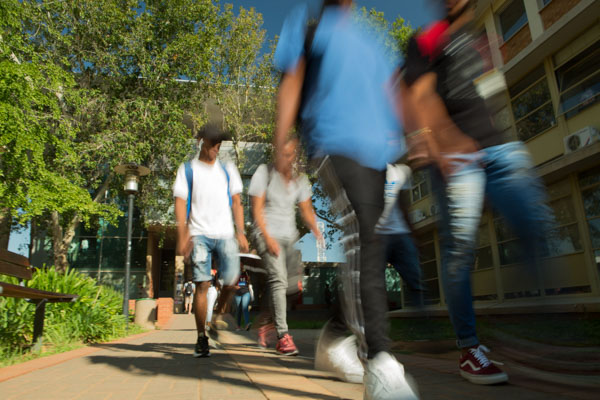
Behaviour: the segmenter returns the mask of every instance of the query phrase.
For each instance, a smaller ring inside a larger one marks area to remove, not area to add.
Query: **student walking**
[[[383,244],[373,230],[383,210],[386,163],[396,160],[402,154],[403,142],[391,99],[392,66],[376,38],[353,18],[351,8],[353,2],[348,0],[325,0],[319,16],[310,16],[306,6],[297,7],[284,22],[275,55],[275,65],[283,74],[278,94],[277,115],[275,134],[276,168],[281,172],[289,162],[284,155],[286,140],[290,130],[298,119],[303,140],[322,187],[328,195],[332,212],[340,216],[338,222],[343,228],[347,262],[341,267],[340,276],[343,289],[339,295],[343,316],[339,313],[322,332],[316,352],[316,366],[326,367],[345,380],[365,382],[365,399],[413,399],[417,396],[406,380],[403,367],[390,352],[390,340],[388,336],[387,301]],[[366,367],[364,371],[356,355],[356,340]],[[344,337],[348,326],[358,339]]]
[[[476,333],[470,279],[474,248],[485,195],[487,195],[495,209],[504,216],[519,238],[532,276],[531,283],[537,283],[536,264],[544,246],[544,233],[550,227],[552,212],[546,204],[546,196],[542,183],[533,170],[533,163],[524,144],[517,141],[505,143],[501,134],[493,125],[491,116],[482,97],[478,93],[473,82],[484,70],[484,63],[480,53],[475,47],[471,24],[474,13],[471,0],[441,0],[447,16],[410,40],[401,86],[404,121],[409,131],[420,131],[413,141],[420,164],[432,164],[433,188],[440,207],[440,227],[442,254],[442,282],[450,317],[461,353],[459,368],[461,376],[474,384],[493,384],[508,381],[508,375],[486,357],[488,349],[480,343]]]
[[[217,156],[222,142],[228,136],[214,125],[207,124],[200,133],[201,144],[199,157],[181,165],[178,170],[173,188],[178,237],[177,244],[177,253],[190,258],[193,270],[193,280],[196,285],[194,304],[195,315],[198,337],[194,353],[194,357],[206,357],[210,355],[208,339],[205,330],[207,311],[207,292],[211,283],[211,259],[213,254],[217,255],[219,276],[224,282],[211,328],[224,329],[228,326],[222,319],[222,315],[233,294],[240,270],[238,251],[247,252],[248,244],[244,232],[244,218],[241,200],[242,182],[238,171],[233,163],[221,163]]]
[[[251,181],[248,192],[251,197],[254,226],[253,236],[267,272],[271,315],[274,322],[278,338],[276,349],[281,355],[297,355],[298,351],[288,330],[287,321],[287,295],[289,285],[296,289],[300,275],[299,271],[303,268],[298,250],[293,247],[299,238],[296,226],[296,205],[298,205],[302,219],[319,242],[323,240],[321,233],[317,227],[315,213],[312,205],[310,184],[306,175],[293,172],[297,157],[296,151],[298,143],[296,139],[289,138],[283,147],[281,155],[286,161],[280,170],[263,164],[258,167]],[[266,330],[260,326],[259,334],[266,335]],[[264,343],[264,338],[260,335],[259,341]],[[296,281],[288,283],[288,278]]]

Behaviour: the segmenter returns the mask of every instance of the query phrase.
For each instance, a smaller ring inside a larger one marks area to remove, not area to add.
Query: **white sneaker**
[[[354,335],[344,338],[338,338],[331,340],[327,340],[325,330],[323,330],[318,341],[315,357],[315,369],[325,371],[331,372],[338,378],[343,381],[350,383],[362,383],[364,376],[364,370],[357,354],[357,347],[356,338]]]
[[[365,400],[410,400],[418,399],[418,396],[407,380],[412,378],[405,376],[403,366],[390,354],[386,352],[378,352],[374,358],[368,361],[365,376],[364,386],[365,384],[364,397]]]

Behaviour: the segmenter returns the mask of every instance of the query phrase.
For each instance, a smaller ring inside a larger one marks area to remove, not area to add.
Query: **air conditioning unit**
[[[411,223],[414,224],[419,222],[427,218],[427,217],[422,210],[418,209],[411,211],[408,216]]]
[[[571,153],[591,144],[600,141],[600,136],[599,132],[595,128],[591,126],[587,126],[564,138],[564,142],[565,154]]]

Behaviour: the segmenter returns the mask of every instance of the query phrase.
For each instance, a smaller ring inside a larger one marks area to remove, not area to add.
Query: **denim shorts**
[[[214,253],[218,259],[217,269],[219,273],[219,278],[223,280],[223,284],[228,286],[236,283],[239,277],[240,271],[239,249],[238,244],[235,238],[217,239],[209,238],[205,236],[200,235],[192,237],[193,247],[191,255],[191,260],[193,271],[193,282],[203,282],[212,280],[211,274],[212,256]]]

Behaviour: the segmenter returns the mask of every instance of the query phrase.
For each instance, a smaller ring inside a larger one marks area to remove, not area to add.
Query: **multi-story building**
[[[547,233],[548,247],[538,274],[542,277],[538,287],[527,287],[518,260],[518,246],[514,236],[503,220],[487,206],[480,224],[475,262],[472,271],[472,285],[476,309],[515,309],[523,305],[550,304],[563,311],[600,309],[600,135],[600,0],[478,0],[476,6],[476,26],[489,41],[492,65],[504,74],[507,84],[502,107],[495,110],[495,123],[510,139],[524,141],[532,155],[536,169],[547,185],[550,206],[554,211],[557,226]],[[420,242],[421,262],[428,291],[427,302],[433,308],[446,306],[440,280],[440,246],[435,221],[437,212],[427,174],[420,172],[413,177],[411,218],[417,222]]]

